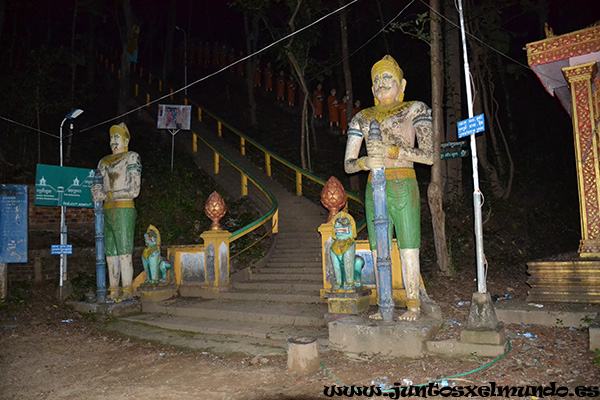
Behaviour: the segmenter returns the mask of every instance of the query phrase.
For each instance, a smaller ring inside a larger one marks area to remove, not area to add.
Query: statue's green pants
[[[135,224],[137,214],[135,208],[131,207],[123,208],[104,209],[105,237],[105,252],[106,256],[128,255],[133,253],[133,248]]]
[[[418,184],[416,178],[401,178],[399,179],[387,179],[386,184],[387,206],[388,212],[389,228],[390,250],[394,230],[395,232],[399,249],[415,249],[420,248],[421,241],[420,226],[420,198]],[[374,217],[373,192],[370,180],[366,187],[365,203],[367,228],[370,246],[373,251],[377,248],[376,239],[376,235],[373,221]]]

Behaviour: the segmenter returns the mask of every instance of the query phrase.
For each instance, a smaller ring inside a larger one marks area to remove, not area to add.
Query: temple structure
[[[529,293],[529,300],[537,301],[588,302],[600,303],[600,142],[598,138],[598,125],[600,114],[600,77],[598,73],[598,64],[600,60],[600,23],[578,31],[556,36],[546,25],[546,39],[527,44],[528,63],[551,95],[556,95],[572,119],[576,162],[581,229],[581,238],[577,256],[551,261],[538,261],[528,263],[528,271],[531,277],[528,282],[532,289]]]

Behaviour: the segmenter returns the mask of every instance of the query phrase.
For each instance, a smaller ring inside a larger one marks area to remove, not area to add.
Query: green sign
[[[441,152],[441,158],[442,160],[446,159],[450,159],[461,158],[466,157],[470,155],[470,153],[469,149],[458,149],[460,150],[451,151],[447,151]]]
[[[77,207],[92,208],[94,207],[91,197],[91,188],[94,178],[95,170],[51,165],[37,164],[34,205],[47,206],[54,206]]]

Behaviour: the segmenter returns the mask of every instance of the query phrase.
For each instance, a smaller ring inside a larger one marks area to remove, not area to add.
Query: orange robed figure
[[[323,116],[323,111],[324,93],[322,89],[322,85],[318,84],[316,89],[314,90],[313,95],[314,118],[322,118]]]
[[[348,100],[348,96],[346,95],[347,96],[343,96],[342,102],[339,107],[339,114],[340,128],[342,132],[342,136],[343,135],[347,134],[348,127],[347,108]]]
[[[265,91],[269,92],[274,90],[273,89],[273,71],[271,67],[271,63],[269,62],[264,69],[264,73]]]
[[[339,126],[339,110],[338,112],[339,105],[339,101],[336,95],[336,90],[332,88],[331,93],[327,100],[330,124],[330,127],[334,125]]]
[[[283,71],[280,71],[279,76],[277,79],[277,100],[280,101],[284,101],[285,97],[285,89],[286,83],[284,73]]]
[[[262,84],[261,79],[261,72],[260,61],[257,61],[257,62],[254,74],[253,81],[255,87],[261,87]]]
[[[288,101],[288,105],[293,107],[295,104],[296,90],[297,88],[296,83],[294,78],[290,75],[289,79],[286,85],[287,89]]]

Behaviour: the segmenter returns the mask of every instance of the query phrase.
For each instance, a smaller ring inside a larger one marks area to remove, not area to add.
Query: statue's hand
[[[95,202],[100,202],[105,200],[106,198],[106,194],[104,193],[102,185],[97,184],[93,184],[95,185],[92,185],[91,190],[92,200]]]
[[[379,140],[367,140],[366,143],[367,152],[368,156],[384,155],[386,154],[388,150],[388,146],[381,141]]]
[[[383,168],[384,164],[384,158],[385,158],[383,154],[378,154],[374,155],[365,157],[364,166],[371,170],[379,168]]]

